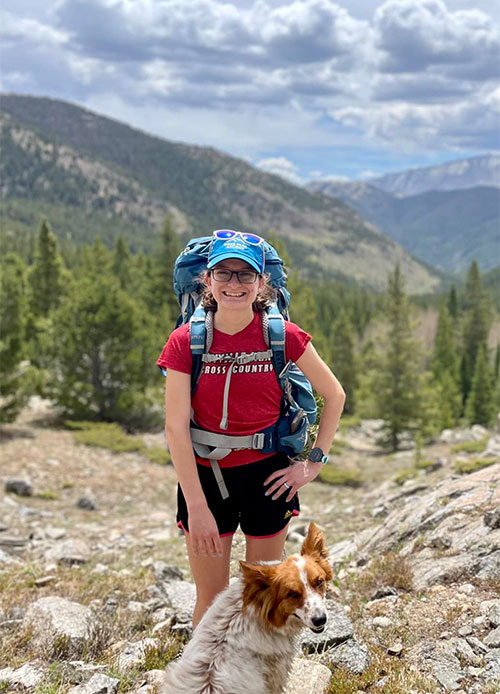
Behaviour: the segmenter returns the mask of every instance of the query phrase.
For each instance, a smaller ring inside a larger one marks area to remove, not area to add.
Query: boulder
[[[39,599],[30,605],[24,617],[23,627],[32,631],[32,641],[45,652],[51,653],[56,649],[60,649],[69,654],[74,655],[81,654],[95,633],[96,625],[95,617],[90,608],[57,596],[50,596]]]

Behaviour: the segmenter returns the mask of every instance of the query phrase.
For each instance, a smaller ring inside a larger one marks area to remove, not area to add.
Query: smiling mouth
[[[225,291],[222,293],[226,296],[234,298],[239,298],[245,296],[245,293],[243,292],[238,293],[234,292],[229,292]]]

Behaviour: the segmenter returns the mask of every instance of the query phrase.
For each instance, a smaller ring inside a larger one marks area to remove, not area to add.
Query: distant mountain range
[[[111,245],[120,234],[128,240],[133,250],[151,249],[155,233],[167,213],[172,219],[175,227],[184,237],[204,234],[225,226],[241,228],[268,236],[271,232],[285,240],[292,259],[305,275],[354,281],[375,289],[385,289],[387,275],[399,259],[410,293],[432,292],[440,286],[444,275],[414,258],[396,242],[380,233],[343,202],[310,192],[213,149],[176,143],[153,136],[71,104],[50,99],[9,94],[1,97],[0,123],[3,153],[0,160],[2,220],[4,238],[25,234],[37,227],[41,216],[47,216],[55,231],[65,243],[83,242],[99,237]]]
[[[371,184],[383,191],[400,196],[411,196],[430,191],[448,191],[487,186],[500,188],[500,156],[491,154],[461,160],[451,161],[441,165],[426,167],[420,167],[368,179],[367,183]]]
[[[500,157],[486,156],[440,166],[411,170],[374,179],[368,182],[313,181],[306,188],[343,201],[384,234],[394,239],[410,252],[430,265],[448,272],[463,273],[474,259],[484,271],[500,264],[500,184],[499,175]],[[428,190],[431,185],[437,186],[435,190]],[[427,192],[410,193],[420,189]],[[453,183],[455,190],[448,189]]]

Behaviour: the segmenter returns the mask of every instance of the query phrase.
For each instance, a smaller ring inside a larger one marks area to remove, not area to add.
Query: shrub
[[[362,485],[362,481],[358,470],[351,470],[339,468],[337,465],[324,465],[317,479],[321,482],[332,485],[358,487]]]
[[[121,427],[115,423],[72,422],[68,421],[65,425],[74,430],[74,437],[77,442],[86,445],[105,448],[117,453],[138,451],[143,452],[146,448],[144,441],[140,437],[136,436],[127,435]]]
[[[454,453],[464,452],[469,453],[476,453],[483,452],[485,449],[490,436],[489,435],[478,441],[468,441],[463,443],[457,444],[451,447],[451,452]]]
[[[455,470],[461,474],[469,474],[477,471],[494,464],[498,462],[498,458],[494,457],[486,457],[484,458],[478,458],[466,461],[457,461],[455,465]]]

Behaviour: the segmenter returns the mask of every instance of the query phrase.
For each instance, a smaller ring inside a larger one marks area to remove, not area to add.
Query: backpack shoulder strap
[[[202,369],[202,357],[205,352],[209,350],[212,341],[213,329],[213,314],[209,311],[207,312],[202,306],[198,306],[195,310],[189,321],[190,343],[190,347],[192,358],[191,381],[191,395],[196,390]]]
[[[285,338],[285,320],[281,314],[277,306],[273,304],[267,310],[263,312],[263,324],[264,338],[271,349],[273,354],[273,363],[278,381],[280,375],[285,367],[287,362],[285,349],[286,345]]]

